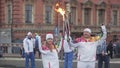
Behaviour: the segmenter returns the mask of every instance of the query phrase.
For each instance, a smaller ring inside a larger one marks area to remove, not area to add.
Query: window
[[[12,6],[13,5],[9,4],[7,6],[7,22],[10,23],[12,22]]]
[[[26,6],[25,4],[25,22],[28,23],[32,23],[32,5],[31,4],[27,4]]]
[[[112,18],[113,22],[112,20],[113,24],[113,25],[117,25],[118,16],[117,18],[118,15],[116,14],[118,14],[117,10],[113,10],[113,17],[112,15],[113,19]]]
[[[70,22],[71,24],[76,23],[76,7],[71,7],[71,11],[70,18]]]
[[[50,24],[52,21],[52,7],[50,6],[46,6],[45,9],[45,23]]]
[[[91,9],[89,8],[85,8],[84,11],[84,24],[86,25],[90,25],[91,21]]]
[[[98,12],[98,25],[100,25],[105,22],[105,10],[103,9],[99,9]]]

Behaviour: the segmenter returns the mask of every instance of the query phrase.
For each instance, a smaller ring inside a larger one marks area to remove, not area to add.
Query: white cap
[[[30,32],[28,32],[27,35],[32,35],[32,33]]]
[[[46,34],[46,40],[49,38],[53,39],[53,34],[49,33],[50,34]]]
[[[87,28],[86,29],[85,27],[84,32],[88,32],[91,33],[91,29]]]

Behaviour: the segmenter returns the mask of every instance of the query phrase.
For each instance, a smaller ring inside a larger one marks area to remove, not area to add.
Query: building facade
[[[80,36],[79,35],[85,27],[88,27],[92,29],[93,33],[99,33],[100,31],[99,27],[103,24],[103,23],[107,25],[108,33],[108,40],[111,40],[120,39],[120,0],[0,0],[0,40],[1,38],[0,42],[4,43],[5,42],[18,42],[22,41],[26,34],[30,31],[34,33],[36,33],[36,32],[42,35],[43,38],[46,32],[54,32],[56,25],[59,26],[59,29],[62,30],[63,22],[62,17],[59,13],[55,11],[56,6],[56,3],[59,3],[62,8],[66,9],[66,3],[69,2],[70,4],[70,12],[69,17],[70,17],[69,21],[70,23],[72,35],[73,34]]]

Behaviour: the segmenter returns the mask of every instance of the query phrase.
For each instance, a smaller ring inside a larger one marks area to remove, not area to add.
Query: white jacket
[[[79,48],[78,49],[78,58],[77,56],[78,61],[95,61],[96,59],[96,53],[97,45],[100,44],[106,39],[107,35],[106,29],[105,26],[101,26],[103,34],[103,35],[99,40],[92,42],[86,42],[80,41],[82,42],[74,43],[70,42],[71,46]]]
[[[32,39],[28,39],[27,36],[23,41],[23,47],[25,51],[25,53],[29,52],[33,52],[34,44],[34,39],[30,38]]]
[[[60,44],[60,51],[62,48],[63,47],[65,53],[68,53],[73,51],[74,49],[74,47],[71,47],[67,40],[65,39],[62,41],[61,39]]]
[[[41,54],[42,56],[43,68],[59,68],[59,64],[58,53],[54,48],[52,52],[49,51],[51,50],[45,50],[43,51],[47,53],[46,54],[42,53]]]

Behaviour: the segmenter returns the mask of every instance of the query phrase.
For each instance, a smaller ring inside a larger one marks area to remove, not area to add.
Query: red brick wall
[[[33,0],[34,2],[33,1],[34,5],[34,15],[33,13],[34,19],[34,24],[39,24],[39,23],[43,24],[44,18],[44,4],[43,0]],[[18,23],[18,24],[20,27],[19,23],[22,24],[24,24],[24,15],[25,17],[24,12],[24,6],[25,0],[12,0],[14,1],[18,1],[17,5],[19,6],[17,7],[14,6],[17,4],[13,4],[14,7],[13,10],[20,10],[18,11],[13,11],[13,23]],[[120,25],[120,0],[102,0],[107,4],[106,13],[106,21],[108,25],[111,21],[111,13],[112,9],[110,5],[108,4],[119,4],[119,8],[116,10],[119,10],[119,20],[118,18],[119,23],[118,21],[119,25]],[[81,3],[83,3],[88,0],[78,0],[77,5],[77,7],[76,5],[78,12],[77,10],[77,14],[78,16],[76,20],[77,20],[78,24],[75,25],[82,25],[83,21],[82,20],[83,15],[82,17],[83,13],[82,15],[82,7]],[[7,23],[6,20],[6,16],[7,14],[5,13],[6,9],[5,10],[6,0],[0,0],[0,8],[1,12],[0,19],[0,24],[1,22],[3,23]],[[92,21],[93,25],[96,25],[97,20],[96,13],[97,15],[96,11],[97,10],[96,8],[96,4],[97,4],[101,3],[99,1],[101,0],[90,0],[93,2],[93,6],[92,8],[93,16],[92,14],[93,18]],[[18,32],[20,31],[12,33],[14,34],[14,38],[20,38],[20,39],[24,37],[24,35],[28,32]],[[54,23],[58,22],[57,21],[56,12],[53,13],[55,13],[54,16]],[[59,21],[62,25],[61,21],[62,23],[62,18],[60,14],[59,17]],[[65,7],[65,4],[64,1],[66,0],[62,0],[62,4],[64,5],[63,7]],[[110,36],[107,37],[111,38],[111,34]],[[55,5],[54,3],[53,5]]]
[[[44,17],[43,13],[43,9],[44,5],[42,1],[41,3],[41,0],[36,0],[34,5],[34,9],[35,17],[34,19],[35,23],[42,23],[43,21],[43,15]]]
[[[5,0],[0,0],[0,4],[1,2],[0,7],[0,16],[1,14],[0,19],[1,23],[5,23],[5,6],[4,8],[5,4]]]

